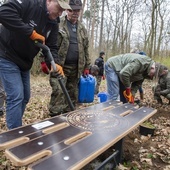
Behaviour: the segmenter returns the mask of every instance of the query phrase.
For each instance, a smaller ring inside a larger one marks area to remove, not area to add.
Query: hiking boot
[[[4,113],[1,109],[0,112],[0,116],[3,116]]]

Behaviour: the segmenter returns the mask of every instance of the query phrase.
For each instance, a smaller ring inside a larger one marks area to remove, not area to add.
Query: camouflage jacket
[[[141,57],[141,55],[133,53],[126,53],[128,54],[123,54],[115,56],[112,57],[107,60],[107,62],[111,68],[112,67],[115,70],[119,77],[121,81],[124,85],[126,88],[131,86],[131,83],[136,82],[141,82],[138,84],[141,84],[144,79],[150,79],[150,77],[148,75],[152,66],[154,62],[152,59],[147,56],[145,56]]]
[[[80,22],[79,20],[78,22],[77,27],[77,31],[78,47],[79,51],[78,68],[78,77],[80,77],[85,69],[89,69],[90,67],[91,60],[90,60],[88,48],[89,48],[89,42],[86,29],[85,28]],[[67,27],[66,16],[65,16],[60,19],[59,29],[58,38],[57,44],[58,43],[58,60],[60,65],[63,66],[64,66],[65,61],[69,46],[69,36],[70,38],[69,32]]]
[[[165,95],[170,94],[170,72],[168,72],[168,74],[161,76],[158,81],[158,84],[160,88],[160,94]]]

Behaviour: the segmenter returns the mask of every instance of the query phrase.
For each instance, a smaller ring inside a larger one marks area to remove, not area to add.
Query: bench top
[[[0,134],[0,150],[5,149],[6,156],[17,166],[22,166],[29,165],[29,170],[68,170],[66,169],[75,170],[80,169],[86,165],[120,140],[146,120],[156,113],[156,109],[145,107],[138,108],[134,105],[128,103],[124,104],[114,101],[107,101],[107,102],[98,104],[78,110],[73,111],[63,115],[54,117],[43,121],[25,126]]]

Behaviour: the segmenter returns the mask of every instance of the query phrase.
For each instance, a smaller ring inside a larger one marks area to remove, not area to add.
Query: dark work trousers
[[[127,90],[126,89],[122,82],[121,82],[119,78],[119,86],[120,90],[119,88],[120,101],[124,103],[127,103],[127,101],[123,94],[123,91]]]

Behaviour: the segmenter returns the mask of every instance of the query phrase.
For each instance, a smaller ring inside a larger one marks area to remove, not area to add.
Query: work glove
[[[41,69],[45,74],[49,74],[49,70],[45,62],[43,60],[41,63]]]
[[[62,75],[64,78],[64,74],[62,66],[61,66],[57,64],[56,65],[56,69],[58,74]],[[53,67],[51,67],[51,72],[54,72]]]
[[[105,80],[105,76],[103,74],[102,79],[103,80]]]
[[[89,74],[89,69],[85,69],[83,73],[84,76]]]
[[[41,44],[45,44],[45,37],[39,34],[34,30],[33,31],[30,37],[33,41],[37,41],[43,43]]]
[[[127,88],[126,89],[123,93],[124,97],[129,101],[127,102],[134,104],[134,98],[131,92],[131,89],[129,87]]]

